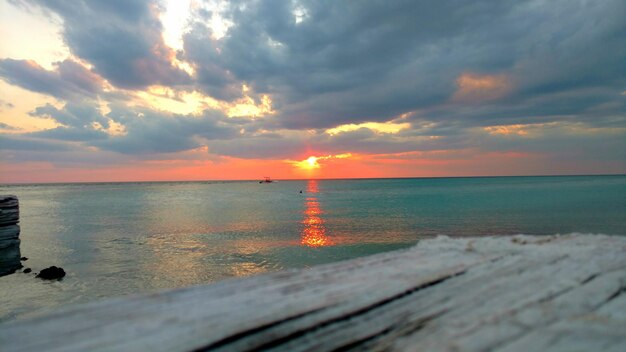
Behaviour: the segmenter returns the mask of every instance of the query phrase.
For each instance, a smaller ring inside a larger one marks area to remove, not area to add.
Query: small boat
[[[275,182],[269,177],[264,177],[264,179],[258,182],[261,184],[264,183],[270,183]]]

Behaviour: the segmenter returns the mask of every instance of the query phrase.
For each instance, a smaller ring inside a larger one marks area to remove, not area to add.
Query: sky
[[[579,0],[522,1],[400,0],[393,1],[283,0],[258,1],[146,0],[0,0],[0,183],[193,180],[342,178],[589,174],[626,173],[626,3],[622,0],[585,1]]]

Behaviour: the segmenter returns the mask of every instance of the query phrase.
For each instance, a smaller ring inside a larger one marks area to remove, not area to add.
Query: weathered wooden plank
[[[20,230],[20,229],[19,225],[13,225],[1,226],[0,229],[0,242],[5,241],[12,241],[19,238]]]
[[[17,196],[13,195],[0,195],[0,209],[9,208],[15,207],[18,206],[18,200]]]
[[[558,237],[532,237],[460,239],[440,238],[424,241],[414,248],[303,270],[295,270],[202,286],[78,306],[43,317],[0,325],[0,349],[21,351],[46,350],[157,350],[297,350],[318,351],[342,349],[366,350],[429,350],[452,351],[567,349],[574,345],[559,340],[574,335],[584,337],[581,346],[621,349],[626,339],[624,315],[613,311],[626,305],[623,298],[626,285],[626,237],[573,235]],[[585,327],[584,321],[590,317],[602,322]]]
[[[19,206],[17,197],[13,195],[0,195],[0,276],[10,274],[22,267],[20,260],[20,241],[19,239],[20,229],[18,224],[19,220]]]

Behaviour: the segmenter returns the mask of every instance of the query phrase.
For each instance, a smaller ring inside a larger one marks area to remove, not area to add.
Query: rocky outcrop
[[[45,280],[59,280],[63,278],[66,274],[63,268],[58,267],[54,266],[51,266],[51,267],[43,269],[36,277]]]
[[[18,224],[19,220],[19,206],[17,197],[13,195],[0,195],[0,276],[10,274],[21,268],[20,239],[19,241],[20,228]]]

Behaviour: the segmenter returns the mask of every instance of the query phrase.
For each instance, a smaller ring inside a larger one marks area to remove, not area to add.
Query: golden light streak
[[[303,223],[304,227],[301,234],[301,243],[306,246],[313,247],[318,247],[332,245],[332,241],[326,235],[326,229],[321,215],[323,214],[320,204],[315,194],[319,192],[317,180],[308,180],[306,192],[310,195],[306,198]]]
[[[93,129],[105,132],[109,135],[112,136],[122,136],[127,134],[127,131],[124,125],[112,120],[109,120],[109,124],[108,128],[104,128],[101,124],[97,122],[93,122],[92,125]]]
[[[163,34],[162,34],[164,42],[170,47],[176,50],[180,50],[183,49],[183,45],[182,36],[186,28],[186,22],[190,16],[191,4],[191,0],[167,0],[165,3],[165,10],[159,14],[159,18],[163,26]]]
[[[272,100],[270,96],[264,94],[260,98],[260,103],[257,103],[252,97],[248,95],[250,88],[244,85],[242,89],[244,97],[233,102],[228,102],[217,100],[198,91],[186,92],[188,91],[177,91],[168,87],[162,86],[152,86],[144,91],[139,91],[135,93],[136,98],[133,104],[137,106],[145,106],[159,110],[179,114],[201,114],[203,110],[208,109],[221,110],[227,117],[242,117],[257,118],[276,113],[272,107]]]
[[[304,170],[311,170],[320,169],[321,165],[319,161],[335,159],[343,159],[352,157],[352,153],[346,153],[342,154],[333,155],[317,156],[309,156],[307,159],[299,161],[287,161],[297,167]]]
[[[135,92],[136,98],[132,105],[141,106],[145,106],[159,110],[179,114],[199,114],[206,108],[211,108],[220,109],[220,103],[216,100],[210,97],[205,96],[201,93],[196,91],[188,92],[177,92],[167,87],[159,86],[153,86],[144,91]]]
[[[557,128],[563,131],[571,131],[574,124],[567,124],[556,122],[551,122],[549,123],[516,124],[506,125],[498,125],[483,127],[482,130],[494,136],[500,135],[503,136],[512,136],[533,137],[545,132],[548,129]]]
[[[572,123],[568,122],[550,122],[546,123],[520,124],[504,125],[490,126],[481,128],[486,132],[495,136],[499,135],[504,136],[521,136],[529,138],[545,135],[549,133],[556,133],[566,135],[576,135],[619,134],[626,132],[626,127],[595,127],[584,123],[576,122]]]
[[[255,118],[273,114],[276,112],[272,108],[272,102],[271,98],[267,95],[261,96],[261,100],[260,104],[256,104],[253,98],[247,95],[245,97],[235,102],[235,104],[228,107],[226,112],[228,117],[250,117]]]
[[[354,131],[359,129],[364,128],[371,130],[378,133],[394,134],[411,127],[410,123],[403,123],[387,122],[383,123],[373,122],[365,122],[367,123],[355,124],[347,124],[338,126],[334,128],[328,129],[324,132],[330,135],[335,135],[340,133]]]
[[[491,135],[512,135],[525,136],[529,133],[524,129],[529,125],[516,124],[514,125],[507,125],[491,126],[485,127],[482,129]]]

